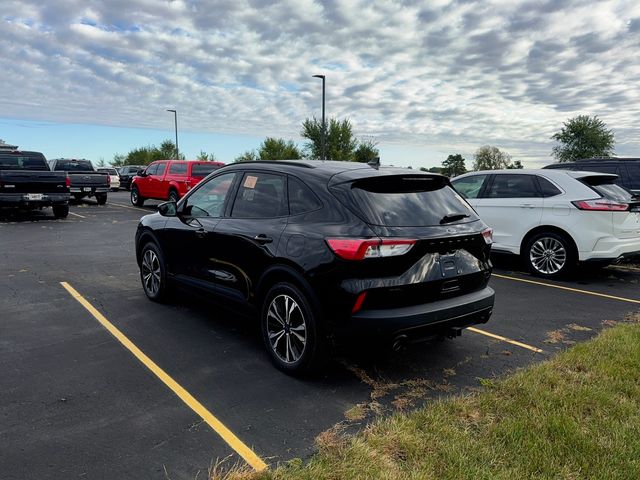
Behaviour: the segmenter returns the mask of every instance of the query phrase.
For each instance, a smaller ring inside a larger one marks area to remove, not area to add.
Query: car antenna
[[[368,162],[367,164],[373,168],[378,169],[380,166],[380,157],[378,156]]]

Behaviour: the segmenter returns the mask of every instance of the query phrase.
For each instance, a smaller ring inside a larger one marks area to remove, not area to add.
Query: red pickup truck
[[[153,199],[177,201],[209,174],[225,165],[221,162],[201,161],[167,160],[160,160],[152,163],[144,170],[138,173],[133,179],[131,185],[131,203],[137,206],[142,206],[147,199]]]

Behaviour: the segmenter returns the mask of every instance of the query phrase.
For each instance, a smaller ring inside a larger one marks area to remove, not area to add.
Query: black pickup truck
[[[87,197],[95,197],[98,204],[103,206],[107,201],[107,194],[110,189],[110,177],[108,173],[96,171],[91,161],[83,159],[61,159],[50,160],[49,163],[52,171],[63,171],[68,174],[71,182],[70,189],[71,195],[77,200]]]
[[[33,210],[51,206],[55,217],[64,218],[68,216],[69,210],[69,192],[70,180],[66,172],[51,172],[43,153],[30,151],[20,151],[15,148],[0,148],[0,208],[18,210]]]

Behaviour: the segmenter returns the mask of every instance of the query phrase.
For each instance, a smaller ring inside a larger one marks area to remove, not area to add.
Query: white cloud
[[[423,145],[445,152],[470,154],[481,144],[494,144],[525,160],[549,156],[550,136],[567,118],[580,113],[597,114],[616,132],[621,153],[636,154],[640,146],[638,74],[640,70],[640,8],[636,1],[444,1],[432,2],[394,1],[310,0],[273,2],[262,0],[179,1],[135,0],[61,0],[49,5],[36,1],[0,0],[0,46],[4,60],[0,107],[5,116],[49,121],[166,128],[165,108],[174,107],[179,111],[181,128],[202,131],[295,137],[304,118],[320,113],[320,82],[310,76],[319,73],[327,74],[327,111],[330,116],[350,117],[359,133],[376,135],[381,143]]]

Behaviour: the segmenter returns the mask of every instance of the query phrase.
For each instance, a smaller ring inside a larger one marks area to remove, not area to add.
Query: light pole
[[[175,145],[176,159],[180,160],[179,159],[178,137],[177,120],[177,111],[174,109],[169,109],[165,110],[174,114],[175,136]]]
[[[313,75],[314,78],[318,78],[322,79],[322,127],[321,142],[321,146],[322,160],[326,160],[325,143],[325,75]]]

